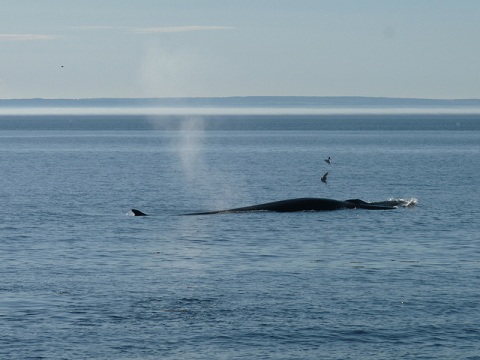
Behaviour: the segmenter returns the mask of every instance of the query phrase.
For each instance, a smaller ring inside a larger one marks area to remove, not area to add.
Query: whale
[[[250,206],[221,210],[188,213],[180,215],[206,215],[251,212],[262,211],[277,212],[281,213],[298,212],[331,211],[345,209],[387,210],[391,210],[395,209],[400,205],[404,205],[404,200],[391,200],[376,202],[367,202],[360,199],[350,199],[342,201],[338,200],[323,198],[296,198],[259,204]],[[128,214],[135,216],[147,216],[147,214],[137,209],[131,209]]]

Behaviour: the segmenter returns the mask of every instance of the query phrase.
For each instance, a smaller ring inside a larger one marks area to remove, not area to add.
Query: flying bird
[[[331,157],[329,157],[326,159],[323,160],[329,164],[333,163],[332,162]]]
[[[328,173],[327,171],[321,178],[321,181],[326,184],[327,183],[327,179]]]

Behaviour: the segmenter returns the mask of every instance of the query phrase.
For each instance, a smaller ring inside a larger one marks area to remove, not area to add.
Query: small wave
[[[392,199],[399,202],[399,206],[406,207],[412,207],[417,205],[418,201],[416,198],[412,198],[408,199]]]
[[[417,205],[418,201],[416,198],[405,199],[399,198],[391,198],[387,200],[379,202],[371,202],[371,204],[386,206],[407,207],[412,207]]]

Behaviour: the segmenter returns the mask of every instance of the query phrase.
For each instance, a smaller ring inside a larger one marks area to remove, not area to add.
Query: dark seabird
[[[326,184],[327,182],[327,180],[328,172],[327,172],[322,176],[321,181]]]
[[[329,164],[333,163],[332,162],[331,158],[329,157],[326,159],[323,160]]]

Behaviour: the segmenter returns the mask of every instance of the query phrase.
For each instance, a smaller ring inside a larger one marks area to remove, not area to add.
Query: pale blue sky
[[[372,96],[438,98],[480,98],[480,0],[437,1],[431,0],[330,0],[130,0],[0,0],[0,98],[187,97],[271,95],[314,96]]]

